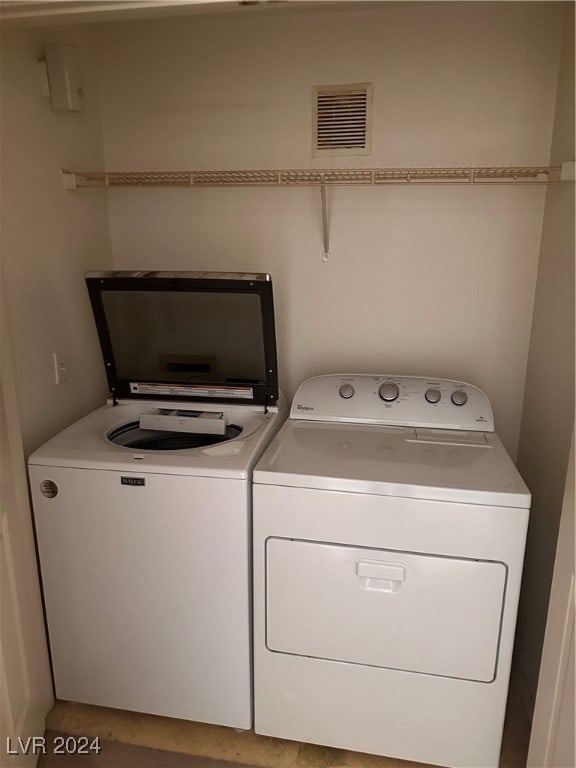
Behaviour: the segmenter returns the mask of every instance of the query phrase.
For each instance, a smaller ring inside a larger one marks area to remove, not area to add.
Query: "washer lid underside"
[[[249,405],[276,405],[278,398],[275,330],[272,285],[269,275],[218,273],[111,272],[86,275],[86,280],[101,346],[110,393],[114,399],[192,401]]]

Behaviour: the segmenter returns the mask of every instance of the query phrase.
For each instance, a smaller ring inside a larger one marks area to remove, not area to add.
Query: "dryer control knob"
[[[339,388],[339,394],[342,398],[347,399],[351,398],[354,394],[355,391],[353,386],[348,383],[343,383]]]
[[[379,387],[378,394],[381,399],[387,402],[393,402],[398,398],[399,394],[399,389],[397,385],[393,382],[385,382]]]
[[[451,400],[454,405],[460,406],[465,405],[468,399],[468,395],[463,390],[457,390],[452,393]]]
[[[441,393],[438,389],[430,388],[425,393],[425,398],[427,402],[432,403],[438,403],[441,398]]]

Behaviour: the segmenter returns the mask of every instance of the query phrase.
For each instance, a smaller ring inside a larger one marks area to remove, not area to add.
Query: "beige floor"
[[[360,753],[328,748],[256,735],[253,731],[239,732],[223,727],[68,702],[58,701],[48,718],[47,728],[76,735],[98,736],[102,738],[129,744],[242,763],[267,768],[327,768],[343,766],[347,768],[408,768],[412,766],[424,767],[422,763],[414,763]],[[513,688],[509,701],[500,768],[525,768],[529,732],[527,723],[517,696]]]

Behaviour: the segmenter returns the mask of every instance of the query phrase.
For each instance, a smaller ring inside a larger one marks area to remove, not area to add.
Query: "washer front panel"
[[[250,490],[248,481],[243,480],[56,467],[31,466],[30,475],[56,694],[61,699],[250,729],[252,721],[250,587]],[[39,489],[48,480],[58,488],[57,496],[48,498]]]

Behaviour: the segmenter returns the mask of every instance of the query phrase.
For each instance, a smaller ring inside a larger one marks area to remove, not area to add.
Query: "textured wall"
[[[277,167],[503,165],[548,163],[561,33],[561,10],[554,4],[491,3],[399,4],[361,11],[249,14],[109,25],[100,75],[106,163],[109,169],[172,169]],[[332,259],[323,264],[319,191],[310,189],[114,190],[109,193],[113,258],[117,268],[176,268],[269,271],[275,283],[280,383],[289,398],[304,377],[331,371],[410,373],[462,378],[485,388],[494,405],[498,430],[513,455],[517,446],[545,191],[537,188],[490,186],[480,188],[407,186],[372,189],[339,188],[328,191]],[[316,84],[374,82],[373,154],[366,158],[311,159],[311,88]]]
[[[27,453],[78,417],[103,401],[106,391],[101,359],[83,280],[84,270],[111,266],[106,197],[100,192],[81,195],[64,191],[59,169],[73,167],[91,168],[103,165],[102,141],[94,63],[93,34],[87,29],[77,30],[52,28],[44,30],[8,30],[2,38],[1,189],[2,299],[6,304],[24,448]],[[60,41],[79,45],[86,102],[85,113],[57,113],[51,110],[50,100],[42,96],[37,60],[43,55],[45,43]],[[59,352],[69,369],[69,381],[56,387],[51,352]]]
[[[575,206],[574,183],[564,183],[550,188],[547,193],[534,313],[527,372],[525,396],[518,459],[519,468],[532,492],[533,500],[525,563],[525,572],[519,619],[518,658],[521,672],[526,682],[530,705],[533,706],[537,683],[565,484],[567,465],[574,422],[574,214]],[[552,165],[574,159],[574,7],[566,13],[565,30],[551,158]]]

